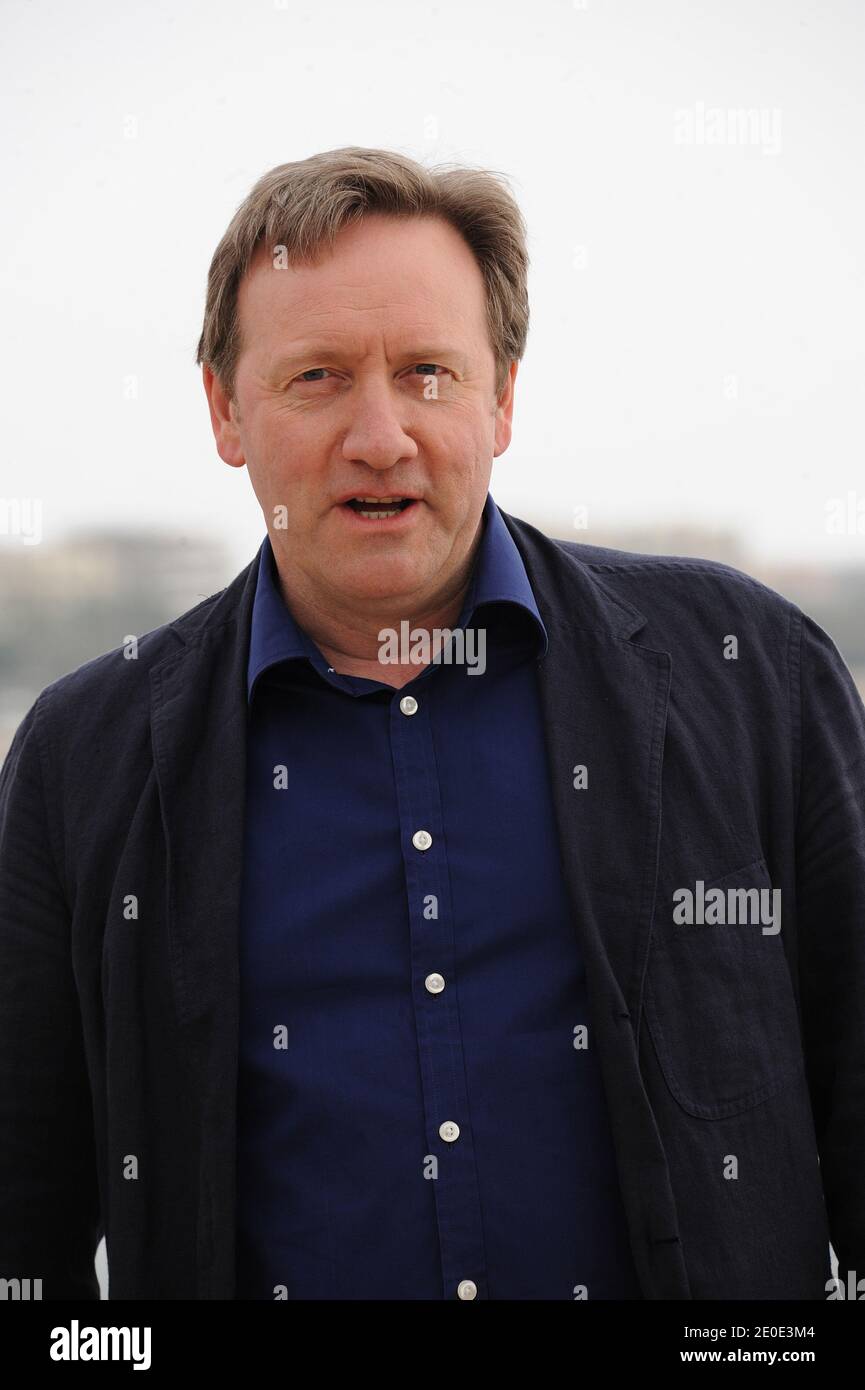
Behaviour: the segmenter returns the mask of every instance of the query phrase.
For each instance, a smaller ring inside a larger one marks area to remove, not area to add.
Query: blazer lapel
[[[249,633],[258,564],[257,558],[229,585],[198,626],[187,616],[172,627],[183,646],[151,671],[151,710],[154,759],[167,846],[167,893],[168,935],[177,1019],[184,1039],[194,1101],[200,1108],[201,1155],[198,1234],[199,1298],[233,1298],[234,1287],[235,1186],[239,984],[238,937],[242,869],[246,754],[246,669]]]
[[[630,640],[647,622],[639,610],[619,599],[579,559],[524,522],[502,514],[523,559],[549,638],[549,649],[537,668],[563,874],[584,958],[589,991],[590,1021],[604,1082],[622,1196],[629,1225],[632,1249],[645,1297],[685,1300],[691,1298],[669,1168],[639,1066],[643,985],[651,937],[660,848],[662,764],[672,665],[669,653],[642,646]],[[585,767],[585,786],[576,770]]]
[[[638,645],[630,640],[647,622],[640,612],[605,589],[581,563],[531,527],[504,516],[522,555],[549,637],[549,649],[538,668],[555,812],[559,827],[563,870],[585,946],[592,957],[605,957],[631,1019],[638,1047],[644,973],[650,940],[660,844],[662,759],[671,676],[670,654]]]

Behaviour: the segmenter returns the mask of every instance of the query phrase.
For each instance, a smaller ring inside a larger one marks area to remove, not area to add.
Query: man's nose
[[[363,386],[357,386],[350,394],[349,404],[350,418],[343,445],[344,457],[351,462],[363,462],[374,468],[387,468],[398,462],[417,456],[417,445],[408,430],[407,403],[399,400],[397,386],[387,383],[368,383]]]

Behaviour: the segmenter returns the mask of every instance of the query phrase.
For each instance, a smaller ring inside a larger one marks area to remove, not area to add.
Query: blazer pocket
[[[792,980],[782,941],[784,928],[783,909],[778,932],[762,930],[774,903],[770,877],[762,858],[704,884],[704,897],[714,888],[723,889],[727,920],[716,923],[675,923],[673,891],[686,887],[696,894],[695,880],[660,886],[644,993],[646,1021],[667,1085],[679,1105],[692,1116],[708,1119],[724,1118],[757,1105],[795,1078],[803,1066],[800,1027]],[[731,900],[727,889],[769,890],[768,894],[739,895]],[[760,907],[769,908],[761,920],[753,921]],[[740,920],[748,902],[747,921]]]

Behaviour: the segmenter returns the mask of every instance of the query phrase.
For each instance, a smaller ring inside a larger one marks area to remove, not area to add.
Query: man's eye
[[[315,374],[319,374],[328,371],[328,369],[319,368],[315,369],[309,369],[296,379],[301,380],[315,376]],[[319,375],[318,380],[323,379]]]
[[[330,369],[320,368],[308,369],[297,377],[295,381],[311,384],[315,381],[323,381],[330,373]],[[412,370],[417,374],[424,377],[429,376],[434,376],[440,371],[446,374],[448,370],[435,363],[421,363],[415,365]]]

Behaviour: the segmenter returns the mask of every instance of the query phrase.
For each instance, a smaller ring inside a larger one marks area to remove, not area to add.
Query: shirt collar
[[[491,495],[488,492],[482,516],[484,527],[464,605],[457,626],[465,628],[480,605],[495,603],[513,604],[523,609],[534,619],[539,656],[545,655],[548,648],[548,637],[520,554]],[[247,696],[251,699],[255,681],[268,668],[291,658],[307,658],[318,667],[324,661],[319,649],[294,619],[282,596],[269,535],[265,537],[260,549],[257,584],[252,613],[247,679]]]

